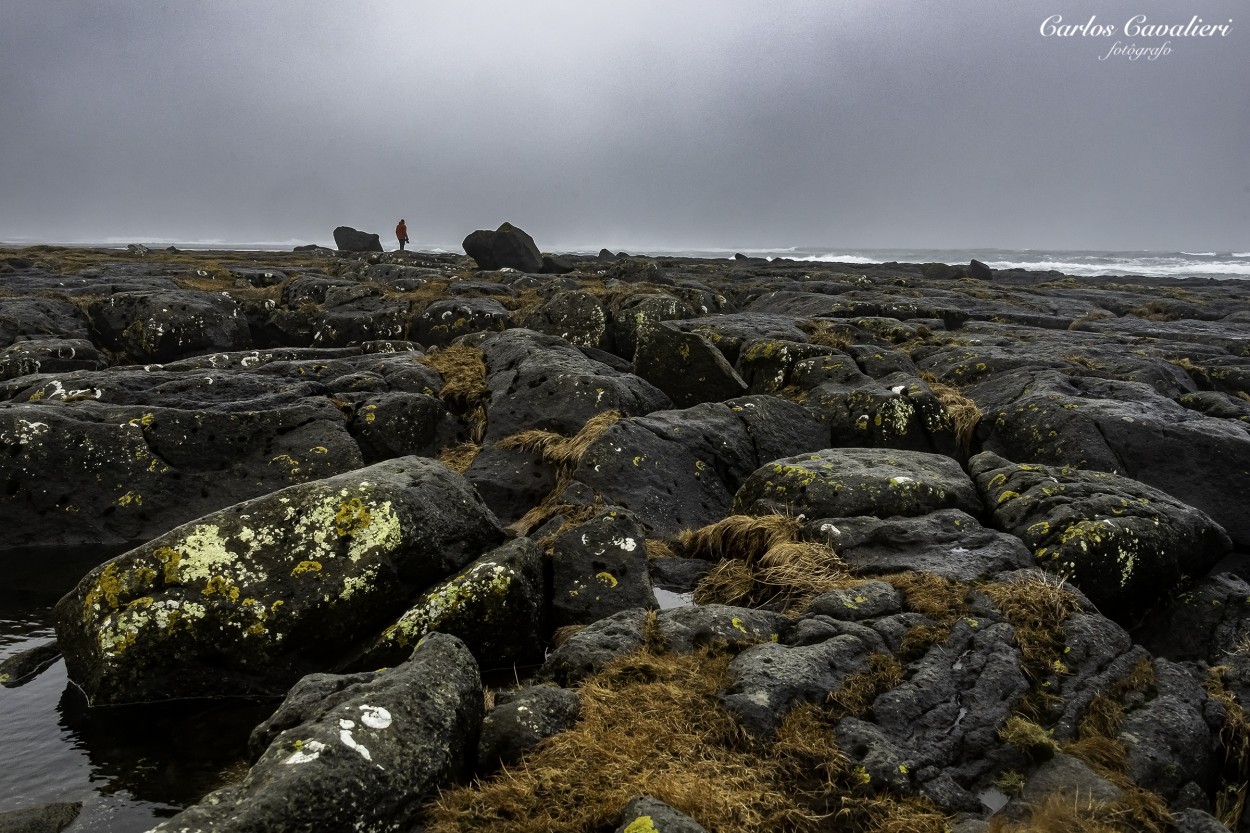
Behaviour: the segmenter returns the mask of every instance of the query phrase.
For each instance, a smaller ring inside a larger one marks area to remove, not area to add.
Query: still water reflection
[[[245,772],[244,750],[250,729],[270,714],[275,705],[240,701],[197,701],[89,710],[81,692],[67,680],[64,663],[59,661],[31,681],[17,688],[0,688],[0,744],[5,762],[0,768],[0,812],[63,802],[82,802],[83,810],[69,830],[75,833],[126,833],[143,830]],[[18,579],[0,590],[0,659],[54,640],[52,606],[95,562],[43,557],[42,565],[58,564],[60,576],[24,576],[20,567],[9,574]]]

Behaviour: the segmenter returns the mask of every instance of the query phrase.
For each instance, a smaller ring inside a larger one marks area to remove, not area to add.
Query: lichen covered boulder
[[[413,646],[428,633],[436,631],[457,636],[469,647],[480,664],[489,668],[541,658],[542,647],[539,626],[543,602],[541,553],[530,539],[520,537],[482,556],[451,578],[426,591],[396,622],[385,629],[366,654],[365,667],[394,664],[411,652]]]
[[[199,696],[281,694],[306,673],[333,668],[396,616],[420,590],[457,571],[504,538],[497,521],[462,478],[438,462],[409,456],[320,481],[295,486],[221,510],[175,529],[93,570],[56,605],[57,630],[70,676],[96,705]]]
[[[1202,576],[1232,548],[1225,531],[1202,512],[1138,481],[1104,472],[1010,462],[988,451],[971,459],[969,467],[993,519],[994,525],[1023,539],[1042,568],[1067,577],[1105,613],[1115,618],[1143,612],[1155,601],[1178,586],[1186,576]]]
[[[981,505],[974,486],[955,460],[945,456],[914,451],[836,448],[779,459],[763,466],[752,474],[738,491],[734,499],[735,510],[748,514],[803,514],[811,518],[865,515],[881,517],[921,515],[951,507],[973,515],[979,514]]]
[[[335,833],[339,831],[394,831],[411,829],[422,803],[443,785],[467,773],[476,746],[483,710],[480,675],[471,654],[457,638],[433,633],[419,644],[408,662],[337,691],[320,704],[304,704],[302,721],[278,735],[240,783],[221,789],[154,829],[164,833],[255,833],[262,831],[295,831]]]

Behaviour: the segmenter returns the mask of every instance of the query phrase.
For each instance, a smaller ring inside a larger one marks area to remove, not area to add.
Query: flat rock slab
[[[400,612],[416,592],[455,572],[504,537],[497,522],[460,476],[431,459],[408,457],[277,492],[227,508],[176,529],[91,571],[56,607],[58,637],[70,675],[94,704],[127,703],[196,696],[271,695],[283,692],[304,674],[331,668]]]
[[[874,575],[911,571],[933,573],[955,581],[968,582],[991,578],[1000,573],[1033,566],[1033,555],[1018,537],[983,527],[975,518],[958,509],[947,509],[912,518],[896,517],[884,519],[869,516],[819,519],[808,523],[804,531],[804,538],[832,546],[844,560],[861,574]]]
[[[956,508],[970,514],[981,512],[981,502],[971,481],[955,460],[941,455],[899,450],[836,448],[780,459],[763,466],[751,475],[734,496],[734,511],[757,515],[779,513],[819,518],[870,515],[881,517],[922,515],[941,509]]]

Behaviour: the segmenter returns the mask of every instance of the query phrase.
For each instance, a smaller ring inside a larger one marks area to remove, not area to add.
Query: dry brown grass
[[[816,345],[825,346],[844,351],[855,343],[849,332],[846,324],[818,318],[797,323],[798,328],[807,334],[809,342]]]
[[[1082,330],[1085,324],[1097,321],[1115,317],[1114,314],[1106,310],[1093,310],[1077,318],[1066,328],[1071,331],[1077,331]]]
[[[699,530],[682,532],[679,542],[688,556],[719,562],[696,586],[694,599],[699,604],[714,603],[760,607],[781,607],[789,612],[800,611],[819,594],[859,583],[833,549],[825,545],[796,540],[803,525],[798,519],[780,515],[754,516],[734,515]]]
[[[1094,800],[1091,796],[1067,793],[1058,793],[1049,796],[1034,808],[1028,819],[1013,823],[998,815],[990,821],[989,833],[1124,833],[1132,829],[1127,823],[1126,813],[1113,803]]]
[[[1224,683],[1224,675],[1228,670],[1226,666],[1216,666],[1209,669],[1205,685],[1208,695],[1222,704],[1226,712],[1226,719],[1218,737],[1224,753],[1224,764],[1221,787],[1216,796],[1216,817],[1232,831],[1239,829],[1244,812],[1247,795],[1250,790],[1250,719],[1236,698]]]
[[[951,421],[958,446],[964,454],[970,453],[976,429],[982,417],[982,413],[975,401],[965,395],[957,388],[939,381],[935,375],[927,371],[922,371],[920,376],[940,402]]]
[[[1078,352],[1073,351],[1064,354],[1060,357],[1066,361],[1089,370],[1100,370],[1105,367],[1104,363],[1098,361]]]
[[[772,547],[778,544],[796,541],[802,529],[802,523],[797,518],[783,515],[768,515],[760,516],[734,515],[695,531],[688,530],[681,533],[678,539],[688,556],[713,561],[729,558],[744,560],[756,560]]]
[[[613,829],[625,804],[639,794],[649,794],[688,814],[712,833],[740,833],[842,831],[849,833],[941,833],[952,821],[924,800],[880,795],[862,783],[833,737],[834,715],[828,710],[808,703],[791,709],[771,743],[751,739],[717,698],[728,681],[728,656],[722,654],[660,655],[645,651],[617,660],[581,686],[582,718],[573,728],[543,742],[516,767],[485,781],[444,793],[430,808],[429,832],[546,833]]]
[[[1153,321],[1177,321],[1181,316],[1172,311],[1167,303],[1159,300],[1152,300],[1143,305],[1130,309],[1127,314]]]
[[[462,475],[469,468],[476,457],[481,450],[481,446],[475,443],[465,442],[443,449],[438,456],[438,460]]]
[[[1039,724],[1020,715],[1012,715],[999,730],[998,734],[1001,739],[1017,749],[1042,760],[1049,758],[1061,750],[1060,744],[1054,740],[1051,732]]]
[[[1062,623],[1073,612],[1079,609],[1078,597],[1060,581],[1055,580],[1044,574],[1037,574],[1021,581],[989,583],[980,588],[996,605],[1014,628],[1016,643],[1021,652],[1025,671],[1035,681],[1055,672],[1062,661],[1063,650]]]
[[[622,413],[613,409],[593,415],[573,437],[566,437],[555,432],[539,429],[529,429],[499,440],[497,444],[501,448],[533,451],[538,453],[544,461],[566,472],[571,472],[580,463],[586,452],[608,429],[622,418]]]
[[[903,683],[903,668],[897,657],[887,653],[875,653],[868,656],[869,670],[848,675],[839,689],[829,694],[828,701],[839,718],[849,716],[862,718],[867,714],[874,700],[881,694]]]
[[[900,656],[906,659],[915,658],[932,646],[946,641],[955,622],[968,611],[967,596],[970,586],[930,573],[907,572],[883,576],[879,579],[889,583],[902,594],[906,608],[931,620],[932,624],[916,626],[908,629],[899,651]]]
[[[649,538],[645,540],[646,553],[648,560],[660,558],[666,558],[677,557],[677,554],[673,548],[668,542],[661,539],[653,539]]]
[[[472,427],[472,440],[479,445],[485,435],[487,416],[486,406],[490,394],[486,383],[487,371],[483,355],[480,350],[464,345],[453,344],[433,350],[417,360],[439,373],[444,381],[439,396],[450,408],[468,421]]]
[[[1213,386],[1208,371],[1204,368],[1196,364],[1188,357],[1181,357],[1170,360],[1170,363],[1186,371],[1193,381],[1201,386],[1209,388]]]

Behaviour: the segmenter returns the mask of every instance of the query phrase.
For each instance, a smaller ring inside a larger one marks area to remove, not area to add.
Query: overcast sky
[[[406,217],[414,245],[456,245],[469,232],[508,220],[530,231],[543,249],[826,246],[1250,250],[1250,17],[1243,0],[822,0],[818,2],[667,0],[485,2],[404,0],[0,0],[0,241],[185,240],[329,242],[337,224],[377,231],[389,245],[395,220]],[[1234,22],[1226,37],[1129,37],[1122,31],[1130,17],[1145,14],[1149,23]],[[1040,26],[1050,15],[1114,26],[1114,36],[1043,37]],[[1172,50],[1153,61],[1106,55],[1117,42]]]

